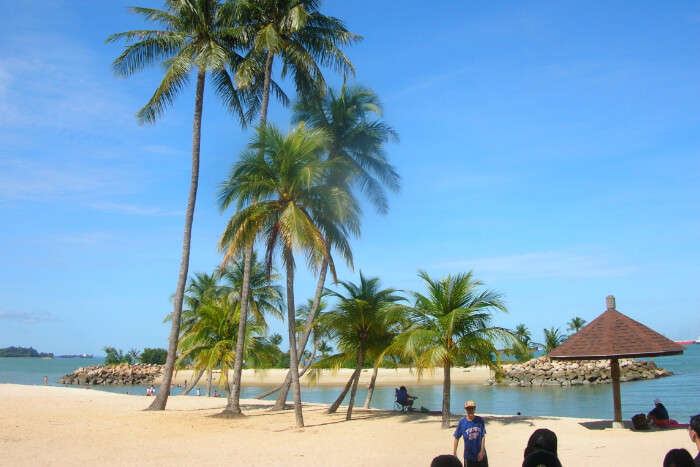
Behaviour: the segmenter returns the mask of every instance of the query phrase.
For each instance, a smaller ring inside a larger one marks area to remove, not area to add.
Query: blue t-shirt
[[[460,420],[453,436],[457,438],[464,436],[464,459],[471,461],[478,461],[478,455],[481,449],[482,439],[486,433],[484,421],[481,417],[475,415],[473,420],[469,421],[465,416]]]

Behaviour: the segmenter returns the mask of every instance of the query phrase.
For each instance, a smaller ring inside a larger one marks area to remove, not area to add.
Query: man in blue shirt
[[[467,415],[459,421],[457,428],[454,433],[453,455],[456,455],[460,437],[464,437],[464,463],[465,467],[488,467],[488,461],[485,449],[485,437],[486,433],[484,421],[481,417],[475,415],[476,406],[474,401],[469,400],[465,403],[464,408]]]

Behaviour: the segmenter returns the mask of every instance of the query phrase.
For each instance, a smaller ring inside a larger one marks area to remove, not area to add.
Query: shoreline
[[[426,370],[419,378],[417,370],[410,368],[380,368],[377,376],[376,385],[381,387],[405,385],[409,386],[424,386],[443,385],[443,369],[437,369],[432,372]],[[275,386],[283,383],[288,369],[268,369],[264,370],[244,369],[242,373],[242,384],[250,386]],[[451,371],[451,382],[458,385],[469,384],[485,384],[492,374],[488,367],[484,366],[464,367],[453,367]],[[321,374],[317,381],[312,381],[310,373],[305,374],[301,381],[302,386],[321,386],[325,387],[344,386],[347,382],[354,370],[343,368],[336,371],[328,370],[321,370]],[[193,370],[179,370],[173,375],[172,384],[184,385],[186,381],[191,382],[194,374]],[[359,385],[369,385],[373,369],[363,369],[360,376]],[[203,375],[198,385],[202,386],[206,384],[206,375]],[[220,370],[215,370],[213,380],[217,381],[220,375]],[[160,384],[162,377],[155,378],[155,384]],[[231,370],[228,376],[232,376]]]
[[[143,411],[153,399],[145,396],[130,396],[100,391],[47,386],[31,386],[0,384],[0,423],[7,429],[0,433],[0,447],[7,465],[73,465],[95,463],[102,465],[191,465],[193,458],[200,465],[219,465],[232,462],[237,465],[285,465],[298,466],[321,465],[394,465],[427,466],[435,455],[452,452],[452,432],[458,418],[453,418],[451,430],[440,429],[440,416],[416,413],[407,414],[377,409],[355,409],[352,421],[346,421],[343,408],[333,415],[325,414],[326,404],[304,404],[305,429],[294,428],[294,410],[274,412],[269,410],[272,401],[241,400],[246,417],[231,419],[216,417],[226,405],[226,399],[174,396],[169,399],[167,410],[155,412]],[[491,415],[479,413],[487,422],[487,450],[491,466],[521,465],[524,446],[535,428],[547,427],[558,433],[561,464],[571,467],[594,465],[619,465],[658,466],[669,449],[683,447],[696,454],[685,429],[641,432],[624,429],[605,429],[609,421],[580,418],[544,417]],[[397,440],[411,440],[398,446]]]

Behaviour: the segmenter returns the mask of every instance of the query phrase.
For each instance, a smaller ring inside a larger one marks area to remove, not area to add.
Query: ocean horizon
[[[453,413],[460,413],[461,404],[467,399],[476,400],[479,413],[503,415],[513,415],[519,412],[525,416],[547,416],[602,419],[612,419],[612,389],[610,384],[567,387],[513,387],[476,384],[465,385],[452,384],[451,405]],[[687,423],[690,416],[700,412],[700,345],[688,345],[683,355],[667,357],[658,357],[653,360],[657,365],[675,373],[671,377],[621,383],[622,405],[623,418],[629,419],[635,414],[648,412],[652,407],[654,398],[660,398],[667,408],[671,417],[682,423]],[[103,358],[0,358],[0,384],[5,383],[29,385],[43,385],[43,376],[47,377],[51,386],[64,386],[57,382],[60,378],[80,367],[103,364]],[[425,407],[430,410],[441,410],[442,385],[412,387],[408,383],[409,393],[418,396],[415,408]],[[340,387],[330,386],[302,386],[302,398],[304,402],[319,403],[332,403],[339,393]],[[372,402],[372,408],[392,409],[394,405],[394,388],[379,386],[375,390]],[[145,395],[145,385],[113,386],[90,386],[91,390],[96,390],[135,395]],[[259,385],[242,387],[241,398],[251,398],[268,388]],[[355,404],[362,406],[366,395],[365,388],[359,387]],[[173,387],[172,395],[182,394],[183,388]],[[83,386],[65,386],[80,389],[84,390]],[[203,393],[205,384],[200,384]]]

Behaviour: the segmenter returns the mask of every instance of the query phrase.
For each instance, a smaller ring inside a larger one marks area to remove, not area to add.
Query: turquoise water
[[[453,385],[451,401],[453,411],[457,412],[465,400],[471,399],[476,400],[479,412],[497,414],[514,414],[519,411],[524,415],[579,417],[612,419],[612,393],[610,385],[582,386],[566,388],[549,387],[529,388],[476,385]],[[656,397],[661,398],[672,417],[683,423],[687,423],[689,417],[700,412],[700,345],[691,345],[682,356],[655,358],[656,364],[674,372],[674,376],[648,381],[625,382],[621,384],[623,418],[629,419],[633,414],[650,410]],[[37,385],[43,384],[43,377],[47,375],[50,384],[55,385],[59,378],[79,367],[102,363],[102,359],[61,359],[45,360],[34,358],[0,358],[0,383],[11,383]],[[409,392],[419,397],[414,406],[424,406],[431,410],[439,410],[441,406],[442,386],[409,387]],[[341,388],[329,387],[302,387],[303,401],[329,403],[337,397]],[[373,397],[372,407],[392,409],[394,398],[394,389],[390,387],[378,387]],[[145,394],[145,386],[100,386],[94,388],[118,393]],[[252,397],[263,391],[265,387],[243,387],[242,397]],[[359,388],[356,403],[363,405],[366,393],[365,389]],[[173,388],[173,395],[182,392],[182,388]]]

